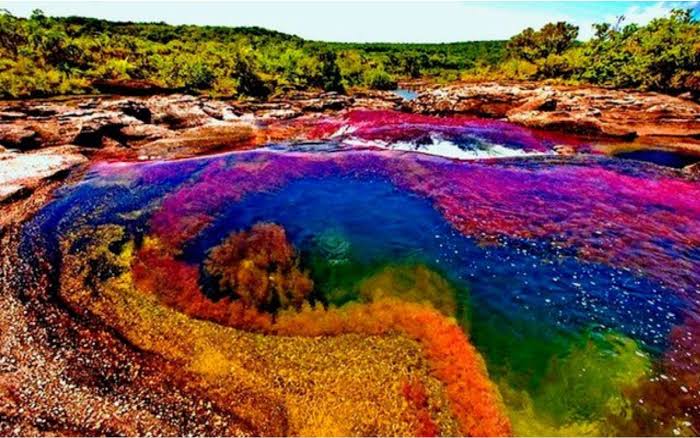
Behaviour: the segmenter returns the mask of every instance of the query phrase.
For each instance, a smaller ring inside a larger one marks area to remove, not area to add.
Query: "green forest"
[[[9,11],[0,10],[0,97],[11,98],[94,93],[97,80],[142,80],[167,89],[221,96],[262,98],[295,90],[319,89],[342,92],[352,88],[394,89],[398,81],[417,80],[440,82],[463,80],[541,80],[654,90],[671,93],[700,92],[700,23],[687,10],[675,10],[666,17],[656,19],[645,26],[624,23],[622,16],[616,24],[595,24],[595,37],[585,42],[578,41],[579,28],[567,23],[551,23],[538,30],[526,29],[507,41],[482,41],[438,44],[334,43],[305,40],[296,36],[255,27],[174,26],[163,23],[122,23],[82,17],[49,17],[37,9],[29,18],[14,17]]]

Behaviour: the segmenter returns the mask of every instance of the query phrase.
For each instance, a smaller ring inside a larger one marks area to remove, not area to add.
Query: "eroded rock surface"
[[[169,159],[193,156],[221,150],[247,149],[268,141],[268,136],[259,133],[268,121],[294,118],[310,114],[319,114],[358,107],[380,109],[399,109],[402,100],[390,92],[365,92],[348,95],[333,93],[298,92],[265,101],[231,101],[182,94],[154,95],[151,88],[146,87],[143,92],[132,93],[128,96],[94,96],[0,102],[0,203],[6,207],[10,203],[28,196],[47,182],[60,180],[72,168],[89,160],[104,159],[132,160],[141,159]]]
[[[28,195],[45,181],[64,175],[70,169],[88,160],[74,145],[48,148],[30,153],[0,152],[0,204],[24,195]]]
[[[398,110],[436,114],[467,114],[503,119],[529,127],[564,131],[588,135],[631,138],[644,147],[663,148],[693,153],[700,152],[700,105],[692,101],[660,94],[586,87],[554,86],[530,83],[509,84],[475,83],[428,88],[422,85],[423,92],[414,100],[406,101],[389,91],[356,91],[348,95],[334,93],[294,92],[264,101],[248,100],[234,101],[179,94],[160,95],[96,96],[0,102],[0,203],[32,193],[45,180],[58,178],[69,169],[90,159],[169,159],[234,149],[247,149],[276,139],[267,127],[276,123],[276,130],[290,130],[277,121],[302,117],[313,119],[317,115],[362,108],[381,110]]]
[[[588,87],[553,86],[529,83],[519,84],[473,83],[434,88],[421,93],[417,98],[406,105],[415,112],[438,114],[471,114],[479,116],[502,118],[528,127],[570,131],[585,134],[595,134],[629,138],[655,136],[692,137],[700,135],[700,105],[694,102],[662,94]]]

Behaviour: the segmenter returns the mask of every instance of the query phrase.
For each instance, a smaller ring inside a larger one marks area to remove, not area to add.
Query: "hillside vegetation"
[[[37,9],[29,18],[15,17],[7,11],[0,11],[0,97],[25,97],[96,92],[95,80],[144,80],[164,88],[234,97],[248,96],[261,98],[289,90],[321,89],[342,92],[349,87],[394,89],[398,80],[421,79],[440,82],[462,79],[502,79],[531,80],[551,79],[569,82],[582,82],[619,87],[635,87],[669,92],[698,91],[700,87],[700,24],[686,11],[678,10],[645,26],[599,24],[594,39],[584,43],[577,42],[578,28],[566,23],[551,23],[539,30],[527,29],[507,41],[483,41],[439,44],[331,43],[305,40],[299,37],[255,27],[173,26],[162,23],[123,23],[82,17],[50,18]]]

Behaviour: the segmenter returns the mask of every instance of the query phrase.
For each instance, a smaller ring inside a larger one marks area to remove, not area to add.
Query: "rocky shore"
[[[391,92],[368,91],[349,94],[300,92],[262,102],[222,100],[181,94],[124,97],[112,95],[0,102],[0,206],[26,197],[47,182],[59,180],[71,169],[93,159],[147,160],[180,158],[222,150],[251,148],[270,140],[260,128],[270,122],[338,112],[358,108],[408,111],[427,114],[458,114],[502,119],[532,128],[564,131],[605,138],[632,140],[639,144],[700,154],[700,105],[690,100],[654,93],[586,87],[554,86],[531,83],[506,84],[490,83],[474,83],[430,87],[422,84],[417,98],[407,101]]]
[[[434,114],[467,114],[485,117],[504,118],[511,122],[534,128],[557,130],[566,130],[583,134],[592,134],[627,138],[648,137],[700,138],[700,105],[693,101],[661,94],[626,90],[615,90],[591,87],[554,86],[531,83],[513,84],[485,83],[473,83],[434,88],[425,91],[407,106],[413,111]]]
[[[368,92],[349,96],[332,93],[300,93],[264,102],[250,101],[226,101],[180,94],[124,97],[106,96],[0,102],[0,206],[29,195],[44,182],[62,178],[72,168],[93,159],[169,159],[197,155],[219,150],[249,148],[257,145],[265,139],[258,137],[258,125],[269,120],[278,120],[357,107],[384,109],[399,109],[402,99],[389,92]]]

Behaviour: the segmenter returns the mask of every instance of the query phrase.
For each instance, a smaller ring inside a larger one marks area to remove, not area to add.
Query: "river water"
[[[428,291],[420,297],[456,320],[484,358],[491,378],[500,391],[517,435],[641,434],[652,431],[692,435],[700,406],[700,183],[683,178],[679,172],[640,161],[592,155],[564,158],[554,155],[553,146],[563,144],[586,151],[585,140],[535,132],[502,122],[473,119],[403,118],[369,112],[357,114],[340,124],[329,122],[309,143],[273,143],[259,149],[177,161],[95,164],[81,182],[64,188],[25,228],[23,247],[28,259],[38,246],[46,249],[57,264],[62,239],[80,227],[120,224],[137,243],[150,237],[178,247],[177,260],[200,268],[211,250],[231,234],[264,222],[280,225],[300,255],[300,266],[310,274],[319,301],[334,306],[367,300],[367,284],[381,284],[385,293],[405,289],[405,283],[422,281]],[[198,283],[212,298],[219,292],[201,268]]]

